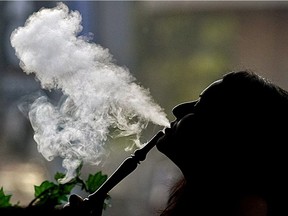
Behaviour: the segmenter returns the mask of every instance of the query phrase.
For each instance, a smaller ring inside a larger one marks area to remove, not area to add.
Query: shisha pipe
[[[140,162],[141,161],[145,160],[147,154],[156,144],[159,138],[163,136],[165,132],[161,131],[160,131],[150,139],[145,146],[141,148],[136,150],[130,157],[126,158],[108,179],[93,193],[88,196],[88,198],[85,198],[83,203],[85,210],[87,210],[90,214],[91,215],[95,215],[94,213],[97,207],[98,209],[98,213],[97,215],[101,215],[99,211],[103,212],[102,211],[103,206],[98,207],[96,206],[98,202],[101,203],[105,198],[109,191],[120,182],[127,176],[135,170]]]

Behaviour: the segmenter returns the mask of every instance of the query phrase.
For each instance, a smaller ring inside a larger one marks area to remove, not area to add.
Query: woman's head
[[[166,129],[166,135],[161,139],[157,145],[158,149],[172,160],[183,172],[186,178],[195,177],[194,175],[200,170],[205,169],[211,173],[216,172],[227,172],[228,166],[230,173],[234,172],[238,174],[245,172],[253,173],[254,166],[258,166],[257,170],[268,169],[268,165],[275,161],[269,158],[275,154],[282,156],[286,141],[286,126],[288,122],[288,93],[282,89],[259,76],[251,72],[243,71],[227,73],[223,78],[214,82],[201,92],[198,100],[180,104],[173,109],[173,113],[176,118],[171,124],[171,128]],[[258,167],[260,162],[263,164],[261,169]],[[277,160],[284,160],[284,158],[278,158]]]
[[[240,71],[227,74],[204,89],[197,100],[177,105],[173,110],[175,118],[170,127],[165,130],[165,136],[159,139],[157,146],[158,150],[163,153],[177,165],[184,175],[186,181],[179,184],[173,191],[166,208],[161,215],[182,215],[189,210],[197,215],[247,215],[242,213],[247,206],[254,206],[251,210],[261,211],[265,215],[280,215],[287,214],[288,190],[286,173],[287,167],[287,154],[286,147],[287,143],[288,105],[288,93],[284,90],[252,72]],[[261,209],[257,203],[263,203]]]

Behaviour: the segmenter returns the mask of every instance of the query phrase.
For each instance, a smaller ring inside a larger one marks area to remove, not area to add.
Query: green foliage
[[[86,191],[91,194],[92,193],[96,191],[106,180],[107,179],[107,175],[103,175],[100,170],[100,172],[97,173],[93,175],[91,174],[89,174],[88,179],[86,181]],[[110,203],[111,197],[108,195],[107,195],[104,202],[103,208],[104,210],[108,208],[106,207],[110,207],[111,204]]]
[[[38,206],[48,208],[55,208],[60,205],[68,201],[68,197],[71,193],[75,186],[80,186],[81,190],[82,190],[90,194],[96,191],[107,179],[107,175],[105,175],[100,171],[93,175],[89,173],[88,179],[84,182],[80,177],[80,169],[77,170],[77,176],[69,182],[62,184],[58,181],[63,178],[66,174],[58,172],[54,175],[55,182],[49,181],[46,180],[39,185],[34,186],[34,198],[28,205],[28,207],[34,206]],[[0,194],[0,207],[11,207],[10,199],[12,195],[6,195],[1,187]],[[110,205],[110,201],[111,197],[107,194],[106,200],[105,198],[103,209],[105,209]]]
[[[89,193],[93,193],[94,192],[106,181],[107,177],[107,176],[102,174],[101,171],[93,175],[91,174],[89,174],[87,181],[86,179],[87,190]]]
[[[0,192],[0,208],[6,207],[10,207],[11,206],[10,199],[12,195],[6,195],[4,192],[3,187],[1,187]]]
[[[47,181],[43,181],[40,186],[34,186],[34,188],[35,194],[34,192],[35,198],[31,205],[34,203],[38,205],[49,207],[53,207],[54,206],[59,205],[64,201],[68,201],[68,196],[75,185],[76,184],[74,181],[70,183],[64,184],[56,184],[52,182]]]

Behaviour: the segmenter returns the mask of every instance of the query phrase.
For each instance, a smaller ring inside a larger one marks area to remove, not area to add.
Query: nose
[[[182,103],[174,107],[172,110],[173,115],[177,118],[181,118],[190,113],[193,113],[194,112],[195,104],[199,101],[197,100],[194,101]]]

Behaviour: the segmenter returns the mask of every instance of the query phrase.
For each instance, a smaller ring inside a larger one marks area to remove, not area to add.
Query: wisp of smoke
[[[75,176],[77,168],[83,163],[99,164],[105,154],[105,143],[111,131],[118,131],[118,136],[126,136],[135,135],[135,143],[141,145],[139,138],[142,131],[150,121],[154,124],[167,127],[169,123],[161,107],[152,100],[149,91],[135,83],[135,78],[129,73],[128,69],[115,64],[112,56],[109,51],[79,35],[82,30],[80,12],[71,10],[63,3],[59,3],[55,8],[43,8],[29,17],[24,25],[14,30],[11,35],[11,43],[20,62],[20,66],[26,74],[34,73],[43,88],[49,90],[56,89],[62,91],[65,98],[59,106],[55,106],[44,96],[38,97],[29,107],[29,118],[34,131],[34,138],[37,144],[39,152],[48,160],[52,160],[57,156],[63,158],[63,167],[67,170],[66,175],[60,182],[64,183],[69,181]]]

